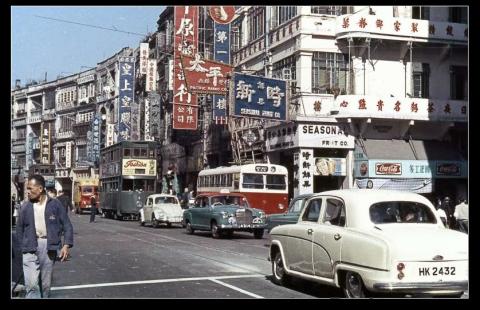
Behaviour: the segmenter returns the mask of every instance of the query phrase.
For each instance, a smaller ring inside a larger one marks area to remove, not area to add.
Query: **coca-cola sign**
[[[437,175],[460,175],[460,166],[454,163],[443,163],[441,164],[437,164]]]
[[[375,166],[375,170],[377,175],[401,175],[402,173],[401,164],[399,163],[377,163]]]

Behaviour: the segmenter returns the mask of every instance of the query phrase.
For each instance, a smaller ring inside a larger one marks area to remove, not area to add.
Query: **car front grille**
[[[251,210],[242,209],[238,209],[240,210],[237,210],[235,215],[236,215],[237,224],[239,225],[244,224],[251,224],[252,222],[253,217],[252,212]]]

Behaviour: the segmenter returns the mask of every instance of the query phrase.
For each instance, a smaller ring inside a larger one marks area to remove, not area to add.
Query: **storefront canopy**
[[[402,140],[397,140],[357,139],[355,142],[355,153],[364,153],[364,159],[381,159],[404,160],[444,160],[459,161],[464,160],[453,144],[440,141],[434,141],[412,140],[408,141]]]

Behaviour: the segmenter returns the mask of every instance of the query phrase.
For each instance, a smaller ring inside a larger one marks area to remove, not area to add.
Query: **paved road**
[[[217,299],[240,298],[342,298],[343,294],[339,289],[301,280],[295,280],[287,287],[277,286],[270,281],[271,265],[267,258],[270,241],[270,237],[267,233],[263,239],[254,239],[252,234],[243,232],[235,233],[231,239],[212,239],[209,232],[197,232],[189,236],[181,226],[153,228],[149,226],[141,227],[137,221],[119,221],[97,217],[96,223],[89,223],[89,214],[85,215],[71,215],[74,232],[75,247],[71,249],[71,258],[66,262],[57,262],[54,268],[51,298],[206,298]]]
[[[193,235],[187,235],[181,226],[169,228],[161,227],[156,229],[148,226],[142,228],[138,222],[112,220],[98,217],[96,223],[89,223],[89,215],[71,215],[75,233],[75,245],[71,252],[72,256],[70,260],[64,263],[56,262],[53,278],[52,298],[238,298],[297,298],[338,297],[343,296],[339,290],[302,281],[291,283],[296,287],[281,287],[270,282],[271,266],[267,259],[268,248],[270,241],[268,233],[263,239],[254,239],[252,234],[241,232],[237,233],[230,239],[212,239],[208,232],[197,232]]]

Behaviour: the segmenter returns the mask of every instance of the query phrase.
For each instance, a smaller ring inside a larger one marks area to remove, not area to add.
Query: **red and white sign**
[[[376,174],[379,175],[401,175],[402,173],[401,164],[399,163],[377,163],[375,166]]]
[[[216,23],[223,24],[227,24],[231,23],[235,16],[235,10],[234,6],[211,6],[208,11],[210,16]]]
[[[181,59],[188,56],[192,57],[197,53],[198,37],[198,6],[174,6],[174,23],[175,27],[174,31],[175,39],[174,51],[173,98],[173,129],[196,130],[198,126],[198,110],[197,95],[193,93],[188,89],[185,76],[187,73],[183,68],[181,64]]]
[[[210,60],[205,60],[201,59],[199,54],[195,54],[195,57],[185,56],[181,58],[181,65],[175,68],[178,74],[184,73],[187,87],[190,93],[213,94],[225,95],[227,93],[228,83],[227,77],[230,75],[233,69],[231,66],[224,63]]]

